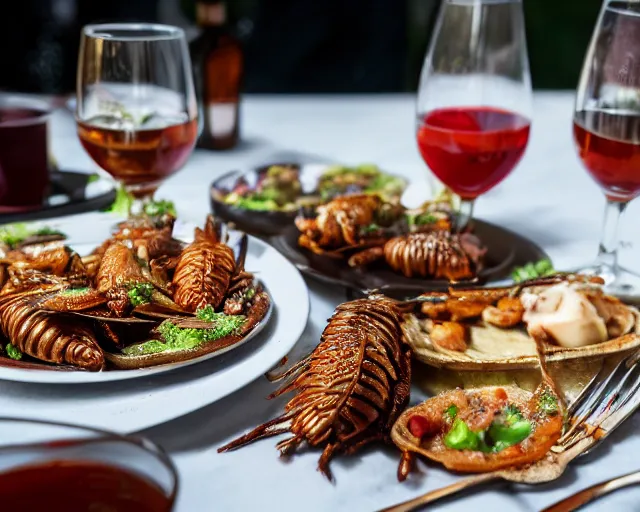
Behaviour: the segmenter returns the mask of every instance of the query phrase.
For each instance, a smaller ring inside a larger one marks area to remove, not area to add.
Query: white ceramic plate
[[[180,368],[173,368],[151,375],[142,375],[134,380],[99,382],[100,378],[109,378],[109,373],[130,373],[128,371],[93,374],[98,382],[81,382],[90,374],[86,372],[28,372],[5,368],[0,369],[0,410],[4,416],[26,417],[62,421],[72,418],[78,423],[123,432],[131,432],[153,426],[201,408],[245,386],[277,364],[291,350],[305,329],[309,313],[309,297],[306,285],[298,271],[282,256],[267,244],[251,238],[246,267],[260,278],[267,288],[275,305],[269,322],[262,332],[249,342],[219,357]],[[102,228],[108,230],[114,221],[113,217],[102,214],[90,214],[76,217],[75,221],[56,222],[55,226],[71,235],[69,241],[78,240],[87,243],[87,228],[91,233],[91,239],[100,240]],[[48,375],[46,385],[36,375]],[[77,233],[71,233],[71,225]]]
[[[269,310],[261,322],[244,338],[239,342],[224,349],[180,362],[166,364],[133,370],[111,370],[95,372],[72,370],[66,371],[52,370],[50,366],[44,364],[38,368],[23,368],[8,366],[0,366],[0,379],[28,382],[55,384],[101,382],[123,380],[143,377],[166,372],[208,360],[235,349],[256,337],[268,323],[275,307],[275,300],[271,296],[272,302]],[[265,265],[261,258],[267,246],[264,242],[250,237],[247,259],[247,269],[257,269],[256,273],[270,295],[271,288],[276,282],[280,282],[280,270],[276,270],[272,264]],[[79,254],[87,254],[100,242],[92,243],[74,243],[73,235],[68,242]],[[184,225],[176,235],[187,242],[193,238],[186,230],[192,226]],[[71,223],[63,221],[55,224],[56,228],[66,233]],[[54,225],[43,222],[37,225]],[[234,237],[229,241],[232,246]],[[268,267],[267,271],[259,270]]]

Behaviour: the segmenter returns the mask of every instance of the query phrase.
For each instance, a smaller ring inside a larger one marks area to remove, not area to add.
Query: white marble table
[[[176,512],[225,511],[372,511],[455,481],[455,477],[436,467],[420,466],[424,473],[401,485],[396,480],[397,451],[376,446],[351,457],[339,457],[331,464],[337,483],[329,484],[316,469],[318,451],[302,453],[288,462],[280,461],[272,438],[231,453],[217,455],[216,448],[240,433],[276,415],[284,402],[263,399],[273,388],[262,376],[252,384],[215,404],[142,433],[169,450],[180,470],[181,488]],[[417,152],[413,131],[413,96],[402,95],[324,97],[256,96],[245,98],[242,110],[243,145],[232,151],[223,153],[196,152],[184,170],[160,189],[158,196],[174,199],[180,215],[199,222],[209,210],[208,187],[212,179],[229,170],[261,162],[288,153],[352,163],[368,161],[426,184],[426,169]],[[578,163],[571,137],[572,93],[536,93],[532,134],[524,160],[506,181],[477,202],[476,216],[517,231],[540,244],[551,256],[557,268],[567,268],[594,258],[602,221],[603,196]],[[640,468],[640,442],[635,431],[640,423],[639,417],[632,418],[596,453],[572,467],[558,483],[529,488],[498,484],[459,500],[437,505],[437,510],[538,510],[574,491],[604,479]],[[310,318],[307,330],[294,350],[293,357],[307,352],[316,342],[334,307],[345,298],[344,291],[308,281],[312,293]],[[77,141],[72,117],[60,112],[53,121],[53,151],[63,167],[71,169],[93,169]],[[637,228],[640,203],[630,205],[620,230],[626,246],[621,255],[623,264],[640,272],[640,232]],[[637,510],[640,491],[630,488],[609,497],[584,510]]]

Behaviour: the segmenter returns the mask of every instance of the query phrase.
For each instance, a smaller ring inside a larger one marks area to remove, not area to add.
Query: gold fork
[[[544,509],[540,512],[571,512],[607,494],[628,486],[640,484],[640,471],[637,471],[605,481],[584,489]]]
[[[396,505],[381,510],[378,512],[408,512],[483,483],[502,479],[507,481],[530,484],[544,483],[557,479],[563,474],[568,464],[577,457],[589,452],[609,435],[640,406],[640,365],[636,364],[640,358],[640,352],[635,352],[629,356],[624,357],[615,367],[604,365],[596,376],[588,384],[567,410],[570,426],[552,449],[545,459],[525,467],[500,470],[476,475],[462,479],[457,482]]]

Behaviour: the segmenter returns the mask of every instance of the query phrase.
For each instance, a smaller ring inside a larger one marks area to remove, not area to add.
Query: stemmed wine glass
[[[95,163],[115,178],[135,198],[129,216],[136,219],[143,215],[145,204],[152,199],[155,192],[164,179],[178,171],[185,163],[193,150],[198,132],[197,108],[190,61],[184,31],[172,26],[153,24],[119,23],[84,26],[82,32],[77,77],[77,99],[76,116],[78,135],[83,146]]]
[[[618,263],[618,226],[621,216],[630,202],[640,194],[640,1],[613,1],[605,0],[602,7],[585,59],[577,91],[573,124],[573,132],[579,156],[589,174],[605,193],[606,201],[602,236],[595,262],[576,271],[603,277],[608,292],[619,295],[636,296],[640,294],[640,276],[620,267]]]
[[[461,198],[457,230],[463,230],[472,217],[475,199],[498,184],[512,171],[523,155],[529,138],[532,95],[521,0],[444,0],[439,13],[435,28],[422,69],[417,100],[417,141],[420,152],[427,165],[437,178]]]

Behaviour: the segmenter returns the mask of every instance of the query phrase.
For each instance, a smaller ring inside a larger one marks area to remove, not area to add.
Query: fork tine
[[[577,400],[574,404],[573,411],[568,411],[573,419],[571,427],[562,437],[558,442],[562,445],[563,439],[568,438],[584,421],[590,417],[593,412],[601,402],[607,387],[624,366],[625,359],[623,359],[607,374],[605,367],[596,375],[596,379],[592,380],[595,384],[595,388],[586,394],[586,400]],[[578,399],[585,398],[581,393]]]
[[[620,410],[635,394],[640,387],[640,376],[632,379],[633,374],[639,372],[637,352],[620,361],[604,379],[598,382],[587,400],[580,404],[572,415],[571,426],[559,440],[557,444],[565,450],[585,436],[589,435],[613,414]],[[589,433],[581,428],[586,422],[589,426]],[[631,385],[627,385],[628,381],[632,381]]]
[[[588,421],[604,402],[605,406],[608,402],[607,397],[621,389],[621,385],[627,380],[631,371],[636,367],[635,363],[637,362],[636,353],[629,356],[625,357],[608,372],[604,365],[596,376],[586,387],[587,393],[581,392],[579,396],[569,409],[568,412],[572,419],[571,426],[559,440],[557,445],[563,445],[567,443],[586,421]],[[608,391],[612,383],[618,383],[614,390]],[[595,387],[591,389],[592,383]]]
[[[612,369],[609,368],[603,363],[599,370],[584,387],[579,393],[577,397],[573,401],[567,408],[567,416],[573,416],[578,407],[583,403],[584,399],[590,396],[594,387],[603,379],[603,375],[608,371],[610,373],[616,368]]]
[[[590,420],[592,418],[596,419],[601,418],[609,412],[619,399],[621,395],[621,392],[624,392],[624,398],[628,400],[629,395],[628,390],[624,391],[625,385],[637,368],[635,365],[627,368],[624,364],[621,366],[627,370],[617,383],[617,384],[612,390],[608,391],[600,402],[586,421]]]
[[[619,425],[635,412],[640,404],[637,395],[640,388],[640,377],[639,375],[634,384],[629,392],[623,399],[615,410],[600,421],[598,426],[601,428],[601,433],[596,440],[582,455],[586,455],[597,446]]]

